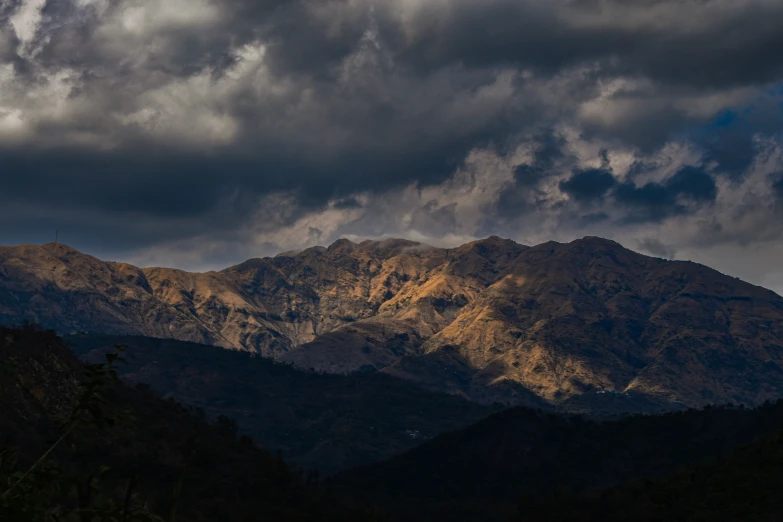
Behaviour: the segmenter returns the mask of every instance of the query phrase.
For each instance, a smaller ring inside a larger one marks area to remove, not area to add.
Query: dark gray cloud
[[[596,212],[592,213],[586,214],[580,217],[577,223],[577,228],[584,229],[596,224],[609,220],[610,216],[605,212]]]
[[[643,252],[660,258],[671,259],[675,258],[676,254],[676,249],[673,248],[666,245],[656,238],[644,238],[644,239],[637,241],[636,248]]]
[[[618,203],[630,209],[626,219],[630,221],[660,221],[674,215],[692,212],[701,205],[713,202],[717,195],[717,189],[714,178],[701,168],[687,166],[680,170],[670,178],[662,183],[650,182],[638,187],[632,182],[627,182],[617,186],[613,192],[614,197]]]
[[[575,64],[605,61],[615,72],[630,73],[681,86],[707,88],[754,84],[777,80],[783,70],[783,59],[775,50],[783,45],[783,35],[779,30],[779,21],[783,15],[783,6],[776,2],[728,1],[717,0],[672,2],[666,0],[630,2],[624,0],[592,1],[513,2],[506,0],[492,0],[484,2],[451,2],[448,11],[436,2],[415,22],[412,40],[405,48],[407,58],[424,69],[456,61],[473,66],[513,64],[551,72]]]
[[[547,177],[551,176],[558,162],[565,160],[567,155],[567,140],[552,129],[548,129],[535,135],[532,140],[535,145],[532,155],[532,163],[520,165],[514,168],[515,184],[525,187],[534,187]]]
[[[438,204],[437,200],[430,200],[421,207],[415,210],[411,218],[411,227],[416,230],[429,236],[436,237],[445,235],[456,229],[457,225],[456,211],[457,203],[452,203],[442,206]]]
[[[772,188],[777,198],[781,201],[783,201],[783,171],[774,176],[773,177],[773,181]]]
[[[195,266],[330,241],[343,233],[367,238],[401,234],[423,241],[453,243],[495,233],[529,242],[589,233],[625,238],[652,253],[662,245],[685,252],[683,245],[770,244],[783,236],[774,223],[782,189],[779,180],[783,110],[782,3],[766,0],[554,0],[547,2],[528,0],[322,0],[13,0],[0,4],[0,242],[41,241],[56,227],[78,247],[132,257],[140,262],[186,264]]]
[[[585,202],[592,202],[604,196],[614,187],[618,184],[617,180],[609,170],[601,169],[589,169],[575,172],[568,180],[561,181],[559,185],[561,191],[566,193],[573,197],[576,201]]]
[[[707,129],[702,143],[705,149],[707,161],[716,161],[718,170],[732,178],[742,177],[758,154],[758,148],[754,140],[754,128],[744,121],[734,125],[737,116],[725,115],[720,127]]]
[[[357,198],[353,197],[349,197],[335,201],[334,208],[339,209],[348,209],[363,208],[362,204]]]

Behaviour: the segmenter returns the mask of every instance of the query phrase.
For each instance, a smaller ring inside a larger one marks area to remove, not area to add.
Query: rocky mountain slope
[[[0,322],[17,323],[26,318],[62,332],[83,331],[163,337],[248,350],[307,368],[336,373],[381,371],[416,382],[425,387],[460,394],[475,400],[531,404],[541,400],[591,410],[611,395],[614,400],[649,400],[661,407],[726,402],[758,403],[783,396],[783,297],[694,263],[662,260],[637,254],[612,241],[591,237],[564,244],[552,242],[530,247],[493,237],[451,249],[439,249],[404,240],[367,241],[357,244],[346,240],[272,258],[254,259],[222,271],[198,274],[163,268],[137,268],[126,264],[103,262],[60,244],[0,248]]]

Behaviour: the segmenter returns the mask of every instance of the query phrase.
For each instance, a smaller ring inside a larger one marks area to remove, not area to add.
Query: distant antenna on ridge
[[[60,230],[56,229],[55,236],[55,244],[59,243],[58,242],[59,236],[59,231]]]

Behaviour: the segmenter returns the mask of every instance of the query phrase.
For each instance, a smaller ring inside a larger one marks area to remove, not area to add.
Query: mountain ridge
[[[252,259],[216,272],[193,273],[170,268],[140,268],[124,263],[104,262],[61,244],[0,247],[0,324],[31,320],[64,333],[77,331],[168,338],[252,351],[301,367],[336,373],[381,371],[417,382],[425,388],[459,394],[476,401],[536,405],[542,401],[559,405],[575,400],[588,409],[601,400],[600,391],[651,399],[664,409],[718,402],[760,403],[783,395],[783,298],[773,292],[692,262],[663,260],[636,253],[611,240],[590,236],[567,243],[548,242],[531,247],[494,236],[446,250],[399,238],[356,243],[343,238],[328,246]]]

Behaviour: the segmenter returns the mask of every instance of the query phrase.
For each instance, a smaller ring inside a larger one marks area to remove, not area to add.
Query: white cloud
[[[138,37],[148,37],[155,33],[183,28],[191,29],[216,23],[220,18],[220,7],[209,0],[167,0],[163,1],[147,0],[126,0],[113,14],[112,19],[106,23],[103,30],[118,30],[126,32]]]
[[[14,29],[17,36],[25,47],[31,42],[36,35],[42,19],[42,10],[46,3],[46,0],[23,0],[20,5],[10,19],[10,22]]]

